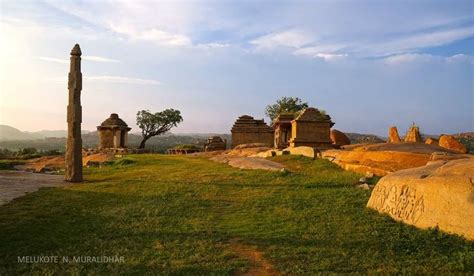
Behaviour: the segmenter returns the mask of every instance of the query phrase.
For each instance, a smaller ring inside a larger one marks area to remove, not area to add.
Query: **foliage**
[[[24,163],[26,161],[18,160],[0,160],[0,170],[14,170],[16,165],[20,165]]]
[[[152,113],[147,110],[144,110],[137,112],[137,125],[141,128],[142,132],[143,139],[140,144],[139,148],[144,148],[147,140],[152,137],[163,134],[167,132],[172,128],[177,126],[183,119],[179,110],[169,109],[160,112]]]
[[[202,149],[202,148],[196,145],[188,144],[179,144],[181,145],[177,145],[173,147],[173,149],[188,150],[198,150]]]
[[[265,114],[270,118],[271,122],[273,122],[278,116],[278,115],[283,113],[296,114],[303,110],[304,109],[309,107],[308,103],[307,102],[303,102],[300,98],[296,97],[282,97],[282,98],[278,100],[275,104],[269,105],[266,108]]]
[[[254,247],[283,274],[325,274],[329,272],[349,274],[472,274],[474,270],[474,243],[436,230],[422,230],[400,223],[365,207],[371,192],[353,187],[361,175],[344,171],[326,160],[312,160],[304,157],[280,156],[272,159],[286,165],[290,173],[255,170],[240,170],[199,157],[159,155],[130,155],[126,158],[137,162],[117,169],[112,166],[85,169],[85,183],[58,188],[45,188],[0,207],[0,273],[6,275],[29,274],[121,274],[209,275],[237,274],[250,266],[250,262],[237,254],[232,245],[236,242]],[[17,256],[123,256],[125,263],[76,263],[66,264],[18,263]]]

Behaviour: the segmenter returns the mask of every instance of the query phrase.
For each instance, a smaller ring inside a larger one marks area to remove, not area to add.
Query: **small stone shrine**
[[[208,138],[207,142],[205,146],[205,152],[213,151],[224,150],[226,149],[226,140],[218,136],[215,136]]]
[[[306,146],[316,148],[332,148],[332,142],[330,138],[330,129],[334,124],[331,120],[330,116],[320,112],[318,109],[310,107],[304,110],[297,118],[292,121],[291,131],[292,131],[290,142],[290,147]]]
[[[115,149],[120,148],[126,148],[128,139],[128,133],[131,129],[123,120],[119,118],[118,114],[112,113],[109,118],[102,122],[101,126],[97,126],[99,137],[99,149],[107,149],[111,148]]]

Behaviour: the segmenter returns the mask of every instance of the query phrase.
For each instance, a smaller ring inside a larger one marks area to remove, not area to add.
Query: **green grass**
[[[328,161],[289,156],[277,157],[273,159],[288,165],[290,172],[269,172],[257,170],[240,170],[199,157],[153,155],[133,155],[120,163],[116,162],[111,166],[85,169],[85,183],[64,188],[45,188],[0,207],[0,274],[37,273],[62,273],[195,274],[229,274],[247,269],[250,263],[234,252],[231,244],[237,240],[241,243],[254,246],[282,273],[295,274],[309,274],[321,272],[392,272],[421,273],[474,272],[474,244],[456,236],[443,234],[435,230],[421,230],[396,222],[365,207],[371,192],[353,187],[361,175],[343,171]],[[125,263],[91,264],[74,263],[66,264],[19,264],[16,256],[36,256],[40,255],[71,256],[124,256]]]
[[[16,165],[20,165],[25,163],[25,161],[21,160],[15,160],[3,159],[5,160],[0,160],[0,170],[13,170]]]

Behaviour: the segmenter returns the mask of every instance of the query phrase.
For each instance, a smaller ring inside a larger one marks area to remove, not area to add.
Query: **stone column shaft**
[[[81,59],[81,49],[77,43],[71,51],[70,64],[70,70],[68,78],[68,88],[69,92],[68,99],[67,114],[68,132],[65,159],[65,180],[72,182],[82,182],[83,178],[82,155],[81,125],[82,121],[82,110],[80,98],[81,94],[82,86]]]

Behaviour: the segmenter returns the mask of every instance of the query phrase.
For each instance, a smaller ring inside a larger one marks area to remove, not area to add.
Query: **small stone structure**
[[[227,141],[218,136],[214,136],[209,138],[208,138],[207,142],[205,146],[205,152],[213,151],[224,150],[226,149],[226,143]]]
[[[254,119],[252,116],[247,115],[243,115],[238,118],[234,124],[231,130],[232,136],[232,148],[242,144],[257,143],[262,143],[271,147],[274,143],[274,133],[273,129],[266,124],[263,119],[259,120]]]
[[[389,131],[388,143],[400,143],[401,141],[398,131],[397,127],[396,126],[392,126]]]
[[[404,141],[407,142],[422,142],[422,139],[420,133],[418,125],[417,127],[413,122],[413,124],[408,131],[405,137]]]
[[[289,147],[289,139],[290,141],[292,130],[291,132],[292,120],[294,119],[294,115],[292,114],[280,114],[275,120],[273,125],[274,131],[274,147],[278,149],[283,149]]]
[[[79,45],[75,44],[70,54],[70,71],[68,77],[68,87],[69,93],[67,111],[67,121],[68,127],[67,142],[65,156],[65,180],[72,182],[82,182],[83,178],[82,149],[81,127],[82,117],[82,110],[80,98],[81,94],[82,86],[81,59],[82,52]]]
[[[123,120],[119,118],[118,114],[112,113],[109,118],[103,121],[101,125],[97,127],[99,138],[99,149],[108,149],[112,148],[116,150],[117,149],[125,149],[127,146],[128,137],[128,133],[131,129]]]
[[[330,116],[322,113],[318,109],[310,107],[304,110],[297,118],[292,121],[292,132],[290,142],[290,147],[306,146],[316,148],[332,148],[332,142],[330,138],[330,129],[334,124],[331,120]]]

